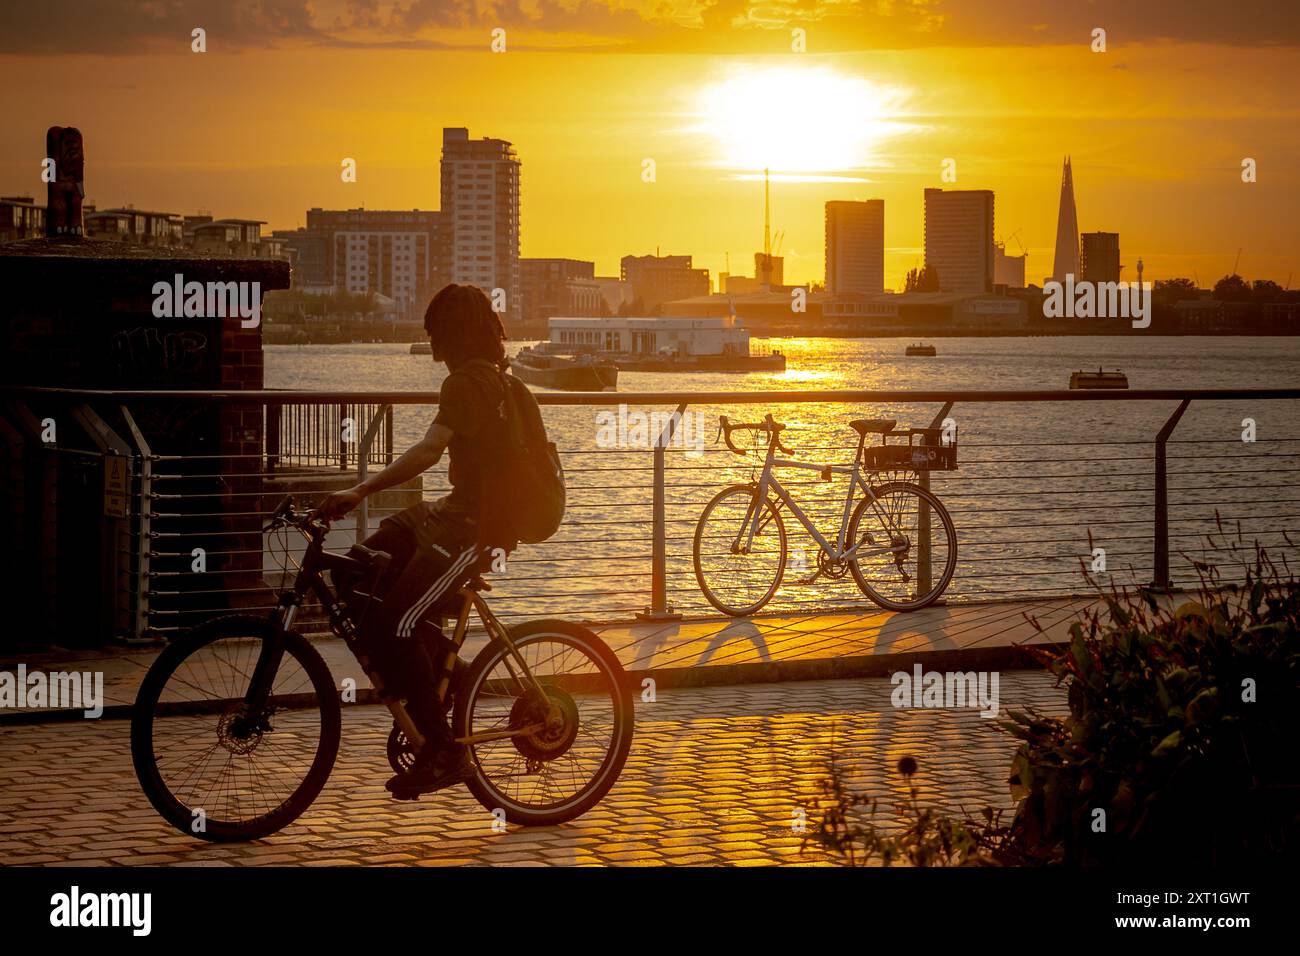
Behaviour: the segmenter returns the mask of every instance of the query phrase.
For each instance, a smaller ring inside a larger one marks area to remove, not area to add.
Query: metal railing
[[[933,425],[952,415],[960,425],[960,468],[923,477],[952,513],[959,539],[959,565],[944,599],[954,602],[1090,593],[1081,568],[1105,550],[1105,581],[1173,588],[1195,584],[1198,562],[1212,557],[1209,539],[1226,531],[1260,543],[1281,560],[1294,560],[1300,515],[1300,431],[1295,425],[1300,389],[1111,391],[826,391],[539,393],[552,437],[559,444],[569,484],[569,515],[553,540],[512,553],[505,573],[493,576],[494,606],[506,619],[556,614],[595,622],[711,613],[695,581],[691,558],[695,525],[706,501],[725,484],[749,479],[760,463],[735,456],[698,431],[716,425],[717,412],[756,418],[769,411],[790,426],[785,434],[801,460],[850,462],[857,438],[845,425],[851,417],[891,417],[904,424]],[[114,410],[130,460],[128,595],[132,630],[172,635],[214,612],[271,605],[278,580],[274,557],[279,544],[261,535],[261,517],[286,490],[311,497],[358,479],[424,433],[437,392],[208,392],[201,399],[219,408],[260,409],[281,425],[274,454],[269,423],[257,448],[172,456],[153,452],[130,412],[135,403],[195,401],[194,393],[25,390],[8,393],[39,414],[57,405]],[[789,573],[767,611],[802,616],[867,605],[850,578],[803,586]],[[618,408],[683,414],[674,431],[648,427],[620,447],[601,447],[598,415]],[[782,480],[821,527],[833,528],[842,503],[843,484],[793,476]],[[339,445],[315,438],[289,452],[284,422],[341,424],[350,408],[364,425]],[[404,500],[374,501],[334,530],[330,546],[344,548]],[[425,475],[424,498],[446,492],[445,468]],[[792,534],[790,548],[815,564],[816,545]],[[1253,442],[1242,439],[1245,418],[1258,422]]]
[[[391,460],[393,447],[391,405],[348,402],[337,404],[266,404],[265,409],[265,466],[268,473],[297,466],[318,467],[336,467],[340,471],[355,470],[360,464],[362,443],[357,438],[371,431],[377,418],[382,426],[367,445],[366,464],[382,464]]]

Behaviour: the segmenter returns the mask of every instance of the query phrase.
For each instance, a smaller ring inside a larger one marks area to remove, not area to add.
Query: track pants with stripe
[[[477,544],[477,530],[472,521],[462,517],[441,501],[417,504],[382,521],[379,528],[362,543],[367,547],[393,556],[376,591],[384,603],[364,622],[363,633],[386,682],[407,698],[413,720],[434,746],[449,744],[452,736],[445,717],[433,696],[438,679],[437,667],[424,638],[432,627],[426,621],[450,595],[455,595],[463,584],[490,565],[490,550]]]

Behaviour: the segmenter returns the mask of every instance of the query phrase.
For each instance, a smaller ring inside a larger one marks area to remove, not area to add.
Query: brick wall
[[[258,389],[264,385],[260,327],[244,329],[238,316],[155,317],[155,285],[180,273],[185,281],[259,283],[261,294],[289,286],[289,265],[285,261],[214,257],[86,239],[36,239],[0,246],[0,371],[6,384],[72,388],[194,391],[194,401],[132,402],[131,412],[156,454],[188,456],[165,466],[179,476],[166,482],[166,493],[184,493],[187,499],[168,506],[196,517],[172,520],[190,534],[213,534],[213,549],[260,550],[260,536],[245,532],[248,521],[237,522],[239,534],[231,540],[232,519],[198,517],[202,512],[232,512],[256,507],[256,500],[243,494],[259,490],[263,419],[261,406],[216,405],[203,397],[208,391]],[[52,622],[46,614],[30,624],[53,639],[86,644],[100,643],[112,635],[85,632],[85,619],[78,614],[77,581],[106,579],[95,567],[82,568],[64,555],[57,573],[39,573],[46,606],[58,609]],[[39,522],[17,514],[23,503],[7,495],[5,527],[24,540],[5,542],[31,553],[43,553],[52,541],[65,540],[58,523],[75,513],[82,524],[96,506],[89,502],[57,501],[47,505]],[[90,443],[76,428],[68,406],[58,406],[61,444],[69,449]],[[209,571],[221,576],[202,582],[201,591],[234,585],[235,574],[249,569],[233,562]],[[130,435],[111,401],[94,403],[98,411],[124,439]],[[175,567],[203,537],[185,540],[173,559],[161,558],[157,565]],[[29,480],[40,480],[35,455],[26,458]],[[108,521],[97,528],[78,529],[78,534],[104,535]],[[84,496],[100,495],[93,482],[84,482]],[[55,455],[66,471],[67,455]],[[96,594],[95,601],[109,600],[112,595]],[[193,604],[182,594],[177,605]],[[260,556],[246,559],[260,567]],[[86,548],[87,556],[104,549]]]

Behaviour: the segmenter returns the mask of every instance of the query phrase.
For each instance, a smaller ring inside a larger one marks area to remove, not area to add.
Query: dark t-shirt
[[[482,506],[484,468],[489,466],[490,451],[499,446],[504,425],[504,394],[500,371],[487,361],[477,360],[466,363],[449,374],[440,388],[439,408],[433,423],[446,427],[454,433],[448,448],[451,493],[439,502],[439,511],[451,512],[451,517],[478,520]]]

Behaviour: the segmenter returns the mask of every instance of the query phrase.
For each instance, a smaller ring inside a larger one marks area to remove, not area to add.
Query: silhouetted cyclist
[[[383,605],[367,617],[362,634],[387,685],[407,698],[410,715],[427,741],[410,770],[389,780],[386,788],[405,797],[435,791],[469,779],[475,770],[466,748],[456,743],[435,696],[437,643],[443,636],[428,618],[440,601],[489,565],[492,549],[512,550],[518,545],[492,516],[502,511],[504,503],[486,501],[485,473],[505,429],[504,328],[483,292],[476,287],[452,284],[437,293],[428,306],[424,321],[434,360],[444,362],[450,372],[441,387],[438,411],[425,436],[383,470],[354,487],[330,495],[319,510],[333,519],[352,511],[365,497],[410,480],[434,466],[448,450],[451,493],[430,503],[423,501],[385,519],[363,545],[393,557],[378,587]],[[335,582],[346,596],[357,582]]]

